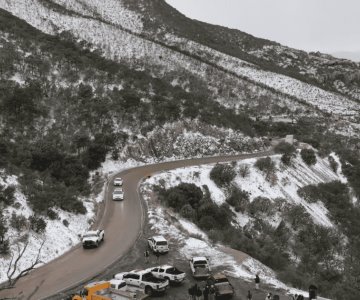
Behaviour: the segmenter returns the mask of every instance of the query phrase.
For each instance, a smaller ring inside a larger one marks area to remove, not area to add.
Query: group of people
[[[208,300],[215,300],[215,293],[216,291],[214,286],[212,285],[207,285],[202,289],[196,284],[195,284],[188,289],[189,299],[192,300],[201,300],[199,299]]]
[[[305,299],[303,295],[299,294],[300,295],[296,294],[292,296],[292,300],[304,300]]]

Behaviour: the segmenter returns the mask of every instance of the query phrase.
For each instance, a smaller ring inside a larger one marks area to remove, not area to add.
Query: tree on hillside
[[[300,153],[303,160],[308,166],[316,164],[317,158],[316,160],[316,156],[314,150],[310,149],[302,149]]]
[[[292,145],[288,143],[284,142],[282,142],[277,145],[276,145],[274,149],[276,153],[280,153],[282,154],[281,161],[286,165],[290,165],[291,161],[291,160],[295,155],[296,157],[296,148]]]
[[[210,173],[210,177],[217,185],[221,187],[222,186],[229,185],[236,175],[236,173],[231,165],[225,164],[216,164],[213,168]]]
[[[35,269],[38,265],[42,263],[41,258],[41,253],[45,240],[43,240],[38,250],[34,260],[30,264],[29,266],[19,272],[18,275],[15,275],[17,271],[19,271],[19,266],[18,268],[19,261],[23,258],[29,244],[29,241],[26,241],[22,249],[18,243],[17,248],[17,255],[13,254],[11,255],[11,259],[8,268],[6,272],[7,278],[7,282],[0,286],[0,291],[2,290],[11,289],[15,287],[17,282],[23,277],[25,277],[31,270]]]

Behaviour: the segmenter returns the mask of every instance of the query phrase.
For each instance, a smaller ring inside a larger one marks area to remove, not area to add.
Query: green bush
[[[47,225],[43,218],[42,218],[34,215],[29,217],[30,228],[35,232],[40,234],[45,232],[46,226]]]
[[[213,229],[217,227],[216,224],[216,220],[211,216],[206,216],[206,215],[201,217],[198,223],[200,228],[207,231]]]
[[[194,184],[182,183],[177,186],[169,189],[163,192],[161,197],[167,206],[174,208],[178,212],[188,203],[192,208],[196,210],[199,206],[203,196],[201,189]]]
[[[261,171],[268,175],[275,172],[275,164],[270,157],[265,157],[267,158],[261,158],[257,159],[256,164],[255,162],[255,167],[256,167]]]
[[[339,165],[338,164],[333,157],[333,156],[330,155],[328,158],[330,165],[330,166],[334,173],[336,173]]]
[[[6,227],[6,222],[4,218],[2,210],[0,210],[0,243],[3,243],[5,239],[5,236],[8,230],[7,225]]]
[[[314,150],[310,149],[302,149],[300,153],[303,160],[308,166],[316,164],[317,161],[316,156]]]
[[[195,220],[196,218],[196,212],[190,204],[186,204],[181,208],[180,213],[180,215],[185,218],[191,220]]]
[[[227,185],[229,185],[235,177],[236,173],[231,165],[227,164],[216,164],[213,168],[210,173],[210,177],[217,185],[221,187]]]
[[[306,201],[311,202],[315,202],[319,200],[321,200],[322,196],[321,197],[320,192],[317,186],[311,185],[307,185],[297,190],[298,195],[306,200]]]
[[[49,208],[47,211],[47,216],[48,216],[50,220],[54,220],[58,219],[59,216],[58,215],[53,209]]]
[[[251,201],[248,207],[248,209],[250,214],[255,215],[259,213],[264,213],[268,215],[272,214],[274,210],[274,206],[269,198],[258,196]]]
[[[292,145],[288,143],[281,141],[283,142],[281,142],[275,146],[274,150],[276,153],[292,155],[296,150],[296,148]]]
[[[65,227],[68,227],[69,225],[69,223],[65,218],[62,222]]]
[[[234,185],[231,189],[230,194],[226,201],[229,205],[235,208],[235,211],[240,212],[244,212],[249,204],[249,193],[243,190],[242,190],[235,186]]]
[[[10,225],[19,232],[27,228],[28,224],[27,219],[22,215],[16,215],[15,211],[14,213],[13,211],[10,221]]]
[[[0,242],[0,255],[9,255],[10,253],[10,244],[8,239],[5,240],[1,241]]]
[[[15,200],[15,187],[13,186],[8,186],[5,188],[2,186],[0,186],[0,204],[1,202],[5,204],[5,206],[13,205]]]

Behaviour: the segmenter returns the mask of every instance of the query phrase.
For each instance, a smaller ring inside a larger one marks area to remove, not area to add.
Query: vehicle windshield
[[[121,191],[116,191],[115,189],[114,194],[123,194],[123,192]]]
[[[145,273],[142,278],[144,279],[142,280],[147,280],[153,278],[153,276],[151,272],[147,272],[149,273]]]
[[[170,267],[172,268],[168,268],[166,271],[169,273],[173,272],[177,272],[178,271],[175,267]]]
[[[198,260],[200,261],[195,261],[194,264],[194,266],[200,266],[207,265],[207,261],[205,260]]]
[[[167,241],[159,241],[155,243],[157,244],[156,245],[162,246],[166,246],[167,245]]]
[[[88,234],[84,234],[83,237],[86,238],[91,237],[95,237],[98,235],[94,233],[86,233]]]

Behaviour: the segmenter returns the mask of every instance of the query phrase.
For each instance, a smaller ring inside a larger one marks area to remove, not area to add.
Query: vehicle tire
[[[150,286],[146,286],[145,289],[145,293],[150,296],[153,294],[153,290]]]

